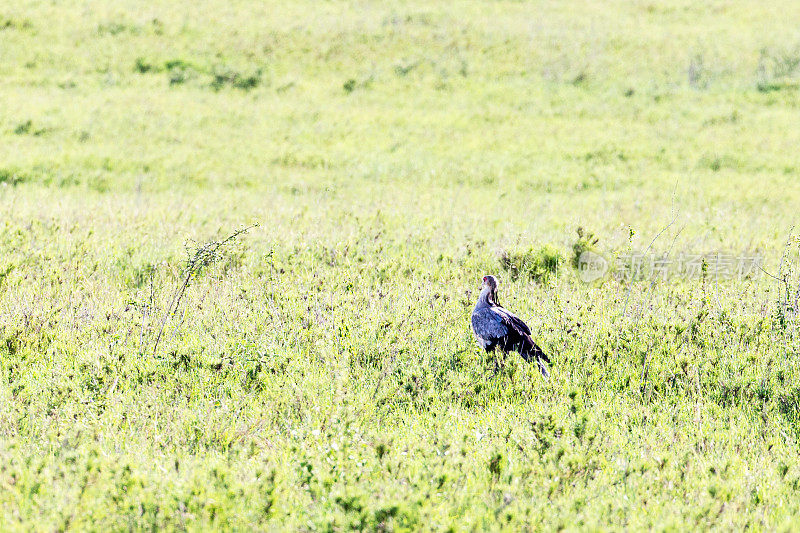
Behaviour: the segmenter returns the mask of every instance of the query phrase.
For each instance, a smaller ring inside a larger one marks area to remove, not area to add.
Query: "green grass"
[[[290,2],[47,2],[20,0],[0,9],[0,530],[250,529],[335,530],[794,529],[800,509],[800,338],[791,316],[779,305],[781,284],[764,275],[751,279],[677,278],[656,282],[580,281],[572,265],[573,251],[586,248],[590,231],[600,240],[594,247],[609,258],[653,246],[654,252],[753,252],[764,256],[766,270],[797,282],[797,242],[779,265],[788,237],[799,232],[800,170],[798,2],[557,2]],[[472,338],[468,320],[484,273],[499,274],[501,302],[523,317],[554,362],[549,382],[513,354],[498,374]],[[219,260],[196,273],[154,352],[154,341],[188,256],[197,246],[257,221],[259,225],[225,248]]]

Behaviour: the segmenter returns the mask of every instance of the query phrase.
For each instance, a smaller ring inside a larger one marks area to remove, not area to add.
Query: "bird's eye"
[[[483,279],[484,283],[487,279],[486,276],[484,276]]]

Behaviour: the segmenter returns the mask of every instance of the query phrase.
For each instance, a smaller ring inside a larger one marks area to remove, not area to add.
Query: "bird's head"
[[[486,300],[490,302],[490,303],[499,304],[497,296],[497,290],[499,283],[495,276],[490,275],[483,276],[482,292],[488,288],[488,294],[485,295]]]
[[[491,275],[484,275],[483,278],[483,287],[489,287],[492,291],[496,291],[499,284],[495,276]]]

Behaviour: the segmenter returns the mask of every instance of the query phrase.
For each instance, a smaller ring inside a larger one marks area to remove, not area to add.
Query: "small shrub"
[[[14,133],[18,135],[22,135],[26,134],[30,132],[32,127],[32,121],[30,120],[25,121],[25,122],[18,124],[14,130]]]
[[[15,186],[27,181],[28,177],[15,170],[10,169],[6,168],[0,168],[0,184],[5,184]]]
[[[498,479],[502,471],[503,454],[498,452],[493,455],[490,460],[488,466],[489,471],[492,477]]]
[[[0,266],[0,287],[2,287],[5,280],[12,272],[16,268],[16,264],[11,263],[4,265]]]
[[[179,85],[184,83],[195,76],[195,70],[193,66],[185,61],[180,59],[167,61],[165,64],[165,70],[167,71],[170,85]]]
[[[394,66],[394,71],[397,76],[403,77],[407,75],[411,71],[415,69],[421,63],[417,62],[407,64],[398,64]],[[354,81],[353,79],[349,81]]]
[[[800,72],[800,46],[792,50],[777,51],[765,49],[761,50],[757,72],[757,79],[756,88],[761,92],[770,92],[785,89],[797,89],[796,78]]]
[[[578,269],[580,264],[580,259],[582,254],[587,251],[596,252],[596,246],[600,239],[596,237],[593,232],[585,230],[583,227],[579,227],[576,231],[578,238],[572,247],[573,255],[572,253],[571,263],[573,268]]]
[[[260,68],[250,73],[242,73],[228,67],[219,67],[215,69],[211,86],[212,88],[217,91],[227,86],[233,87],[238,89],[249,90],[254,88],[261,84],[262,80],[262,71]]]
[[[25,135],[29,134],[35,136],[40,136],[48,132],[48,128],[34,128],[33,122],[29,119],[17,125],[13,131],[17,135]]]
[[[503,251],[500,257],[500,263],[502,268],[509,273],[512,280],[516,280],[521,276],[525,276],[538,282],[546,281],[551,275],[556,273],[560,265],[564,262],[564,258],[560,251],[551,245],[547,244],[537,249],[531,248],[523,252],[513,252]]]
[[[348,95],[357,89],[367,89],[371,86],[375,79],[374,73],[369,75],[358,80],[353,78],[348,79],[343,85],[343,89]]]
[[[29,19],[17,20],[6,18],[0,17],[0,31],[8,29],[26,30],[33,28],[33,24]]]
[[[153,64],[144,58],[140,57],[136,59],[134,68],[135,72],[140,74],[144,74],[155,70],[157,68]]]
[[[98,25],[97,30],[97,35],[108,35],[115,36],[123,32],[128,31],[135,34],[135,28],[131,27],[129,28],[126,24],[114,21]]]

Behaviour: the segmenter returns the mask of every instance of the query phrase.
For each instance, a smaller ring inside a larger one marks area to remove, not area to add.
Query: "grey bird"
[[[549,378],[549,373],[545,363],[550,363],[550,359],[532,339],[529,327],[518,317],[500,305],[497,298],[498,281],[493,275],[483,276],[483,283],[480,295],[471,317],[472,328],[481,347],[487,352],[493,352],[498,346],[503,354],[513,351],[518,352],[526,362],[536,361],[543,375]]]

